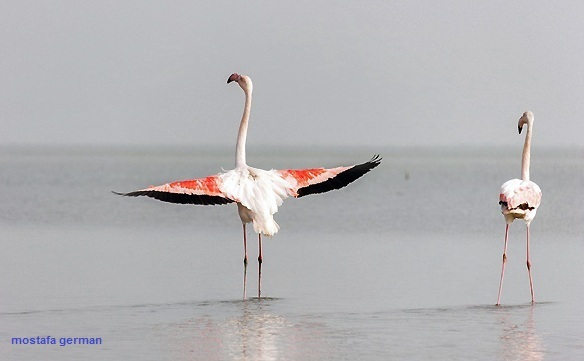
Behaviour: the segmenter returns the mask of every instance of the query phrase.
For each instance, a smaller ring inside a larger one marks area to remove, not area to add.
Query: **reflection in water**
[[[222,329],[230,359],[239,360],[257,359],[260,360],[277,360],[279,355],[279,342],[278,338],[282,336],[282,331],[288,326],[286,321],[283,317],[270,314],[263,311],[260,302],[253,305],[258,307],[251,307],[249,303],[245,302],[242,309],[243,312],[241,316],[229,319],[222,325]]]
[[[545,355],[545,350],[542,344],[541,336],[537,333],[534,318],[534,311],[537,305],[531,305],[526,308],[528,312],[521,312],[516,308],[511,309],[507,308],[502,308],[500,322],[503,327],[500,338],[502,346],[502,352],[503,360],[509,361],[513,360],[530,361],[536,361],[543,360]],[[528,318],[522,323],[517,323],[516,319],[518,315]]]
[[[268,360],[306,359],[307,350],[311,350],[311,359],[330,358],[330,348],[325,345],[325,338],[322,325],[317,323],[310,323],[304,322],[296,324],[282,316],[273,314],[269,310],[269,300],[249,300],[238,302],[227,302],[205,306],[215,308],[206,314],[215,316],[201,316],[171,326],[169,335],[170,359],[175,360]],[[217,318],[217,312],[223,313],[225,317]]]

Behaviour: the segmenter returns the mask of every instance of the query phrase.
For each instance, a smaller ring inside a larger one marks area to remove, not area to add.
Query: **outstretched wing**
[[[140,196],[146,196],[170,203],[204,205],[217,205],[230,203],[235,201],[222,192],[219,187],[220,178],[216,175],[203,178],[191,180],[178,181],[158,186],[152,186],[148,188],[127,193],[112,192],[119,195],[135,197]]]
[[[332,168],[331,169],[319,168],[292,170],[278,170],[281,176],[295,186],[291,188],[293,195],[299,197],[326,192],[333,190],[342,188],[359,178],[380,164],[382,158],[376,154],[370,161],[360,164],[351,166]]]

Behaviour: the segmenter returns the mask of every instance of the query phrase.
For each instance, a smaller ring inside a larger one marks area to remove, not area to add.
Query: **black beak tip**
[[[520,135],[522,131],[522,127],[520,126],[518,126],[518,132]]]
[[[236,73],[232,73],[234,74],[231,74],[227,80],[227,84],[231,83],[229,82],[237,81],[239,79],[240,75]]]

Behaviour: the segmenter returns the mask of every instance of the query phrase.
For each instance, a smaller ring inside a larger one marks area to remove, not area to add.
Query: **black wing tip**
[[[380,165],[383,158],[379,155],[381,154],[376,154],[367,162],[363,164],[371,164],[372,166],[371,170],[372,169],[377,166]]]
[[[383,158],[379,155],[381,154],[376,154],[371,158],[370,162],[375,162],[380,163]]]
[[[136,191],[125,193],[118,192],[114,191],[110,191],[114,194],[121,196],[131,197],[135,197],[144,195],[148,195],[147,192],[149,191],[142,190],[140,191]]]
[[[371,170],[380,165],[383,158],[378,154],[376,154],[368,161],[367,162],[355,165],[344,172],[340,173],[341,174],[347,172],[362,173],[355,179],[357,179]]]

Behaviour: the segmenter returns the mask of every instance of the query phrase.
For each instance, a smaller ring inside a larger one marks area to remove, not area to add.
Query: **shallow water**
[[[0,360],[107,359],[142,360],[468,360],[572,360],[584,357],[584,313],[581,306],[584,244],[582,194],[577,191],[584,180],[584,153],[579,150],[534,150],[531,174],[544,192],[542,204],[531,227],[533,272],[537,303],[531,306],[525,260],[525,228],[519,221],[512,224],[502,307],[495,307],[505,226],[497,203],[500,184],[519,173],[520,155],[504,150],[384,149],[382,165],[348,188],[326,194],[287,200],[275,217],[282,229],[274,238],[264,240],[263,298],[242,301],[242,252],[241,227],[234,205],[206,207],[180,206],[147,199],[131,199],[114,196],[109,190],[128,191],[173,180],[205,176],[231,167],[231,150],[163,149],[159,151],[132,149],[49,149],[7,148],[0,150],[0,272]],[[349,164],[367,160],[374,152],[366,149],[308,153],[292,150],[266,152],[269,156],[248,155],[255,167],[274,168]],[[101,337],[103,345],[11,345],[12,337],[50,337]],[[257,263],[252,260],[248,268],[248,295],[256,294]],[[255,236],[249,233],[250,260],[257,258]]]

